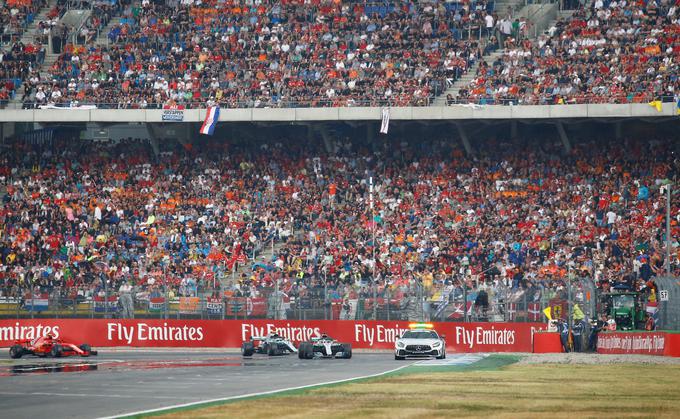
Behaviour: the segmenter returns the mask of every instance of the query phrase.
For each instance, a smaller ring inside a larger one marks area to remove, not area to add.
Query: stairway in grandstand
[[[19,39],[21,43],[25,45],[36,42],[36,36],[39,35],[39,22],[47,20],[48,13],[57,5],[57,0],[48,0],[46,6],[41,9],[35,16],[30,24],[26,28]],[[7,106],[8,109],[19,109],[23,106],[21,100],[22,94],[22,89],[17,89],[15,96],[11,98]],[[42,44],[47,51],[48,47],[47,44]]]
[[[39,29],[39,23],[46,20],[48,14],[57,4],[57,0],[48,0],[47,4],[35,17],[33,21],[26,29],[22,35],[21,42],[25,44],[35,42]],[[52,52],[49,44],[43,44],[46,53],[42,64],[39,69],[40,78],[44,81],[53,79],[50,73],[51,68],[58,59],[60,54]],[[108,34],[114,25],[120,23],[121,18],[114,15],[105,27],[101,28],[95,41],[96,45],[104,45],[108,44]],[[65,18],[71,22],[75,22],[75,26],[79,27],[81,23],[85,21],[90,14],[90,10],[71,10],[64,15],[61,19],[62,23]],[[7,108],[14,109],[18,109],[22,108],[22,92],[17,91],[17,93],[9,102]]]
[[[479,66],[479,61],[477,61],[451,86],[440,95],[436,97],[432,103],[432,106],[446,106],[446,97],[450,94],[455,98],[462,87],[466,86],[476,77],[476,73]],[[526,0],[496,0],[494,6],[494,10],[497,14],[499,18],[505,17],[509,15],[515,16],[525,6]],[[488,62],[492,62],[501,53],[495,52],[481,58]]]
[[[524,17],[533,24],[529,29],[529,37],[534,39],[545,33],[560,19],[567,20],[573,15],[576,9],[570,10],[560,10],[558,3],[546,2],[534,2],[536,3],[526,5],[518,12],[518,16]],[[586,0],[584,8],[590,8],[591,0]]]
[[[45,54],[45,59],[41,67],[40,72],[40,76],[42,80],[47,80],[51,79],[51,75],[50,75],[49,71],[52,66],[58,59],[60,55],[49,51]]]
[[[466,87],[477,77],[476,73],[482,60],[486,62],[490,65],[505,52],[502,50],[497,50],[487,55],[486,55],[480,60],[476,62],[469,68],[467,72],[460,77],[455,83],[440,96],[435,99],[433,106],[446,106],[446,97],[450,94],[455,99],[458,95],[459,89]]]
[[[108,35],[113,27],[121,22],[124,18],[119,16],[115,16],[110,19],[107,25],[100,29],[97,37],[95,40],[95,44],[101,46],[106,46],[110,43]]]
[[[23,44],[35,43],[38,35],[39,35],[39,23],[46,20],[49,13],[57,4],[57,0],[48,0],[46,7],[42,8],[38,14],[34,18],[32,23],[25,30],[20,40]],[[49,70],[59,57],[60,54],[53,53],[50,48],[50,44],[42,44],[46,52],[44,60],[39,70],[41,80],[50,80],[51,76]],[[13,109],[19,109],[23,106],[21,101],[22,93],[18,90],[16,95],[9,101],[8,108]]]
[[[539,1],[531,4],[526,4],[522,1],[508,0],[504,2],[496,2],[495,10],[500,18],[509,14],[518,17],[525,17],[532,25],[529,31],[529,38],[534,39],[546,32],[551,27],[556,23],[558,19],[568,19],[574,14],[575,10],[559,10],[558,4],[549,1],[543,2]],[[468,71],[441,95],[434,100],[433,106],[446,106],[446,97],[450,94],[454,99],[458,96],[460,89],[467,87],[476,77],[476,73],[481,60],[472,65]],[[482,60],[490,65],[503,55],[504,50],[500,49],[493,52],[482,57]],[[584,7],[589,7],[591,0],[587,0]]]
[[[25,45],[30,43],[34,43],[39,30],[38,26],[39,22],[47,20],[47,16],[50,11],[56,6],[58,0],[48,0],[46,7],[42,8],[39,12],[34,18],[32,22],[26,29],[21,36],[20,41]]]
[[[499,18],[505,17],[510,14],[514,15],[526,4],[526,0],[496,0],[494,6],[494,10],[497,14]]]
[[[60,54],[56,54],[49,51],[46,45],[46,52],[44,60],[39,70],[40,79],[44,81],[53,79],[49,72],[49,70],[59,57]],[[23,105],[22,101],[23,91],[23,87],[21,90],[17,90],[16,94],[9,102],[7,106],[8,109],[21,109]],[[34,97],[35,92],[30,96]]]

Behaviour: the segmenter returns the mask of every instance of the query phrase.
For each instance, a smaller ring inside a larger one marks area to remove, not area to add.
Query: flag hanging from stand
[[[209,135],[213,135],[215,127],[219,119],[220,111],[219,106],[212,106],[207,109],[206,117],[202,126],[201,125],[200,134]]]
[[[662,112],[662,101],[658,100],[655,100],[650,102],[647,104],[655,108],[658,112]]]
[[[382,134],[388,134],[389,125],[390,119],[390,112],[388,107],[383,107],[382,110],[382,118],[380,132]]]

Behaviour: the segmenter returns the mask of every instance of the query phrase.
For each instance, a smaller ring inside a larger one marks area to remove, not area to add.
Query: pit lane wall
[[[0,320],[0,346],[7,347],[13,344],[15,339],[30,339],[49,333],[75,344],[88,343],[94,347],[114,347],[121,346],[144,347],[222,347],[229,348],[240,347],[242,342],[252,336],[264,335],[275,332],[295,342],[304,341],[324,333],[340,341],[350,343],[357,349],[393,349],[395,340],[410,326],[408,321],[329,321],[242,320],[165,320],[71,319],[17,319],[19,320]],[[449,353],[494,352],[531,352],[533,333],[546,327],[541,323],[474,323],[434,322],[434,329],[444,335]]]

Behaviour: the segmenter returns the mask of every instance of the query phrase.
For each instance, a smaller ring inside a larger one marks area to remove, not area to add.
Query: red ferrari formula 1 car
[[[97,351],[91,349],[90,345],[86,344],[82,344],[79,346],[64,341],[51,335],[45,336],[30,340],[17,340],[14,345],[9,349],[10,357],[15,359],[20,358],[24,355],[35,355],[41,357],[55,357],[78,356],[87,357],[91,355],[97,355]]]

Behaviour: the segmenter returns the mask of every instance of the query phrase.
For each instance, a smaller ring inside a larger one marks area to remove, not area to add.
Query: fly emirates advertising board
[[[7,347],[13,344],[15,340],[32,339],[50,333],[55,336],[76,344],[87,343],[96,347],[116,347],[121,346],[144,347],[213,347],[236,348],[252,336],[259,336],[276,333],[296,343],[326,334],[340,341],[350,343],[357,349],[393,349],[395,340],[408,328],[410,323],[406,321],[322,321],[250,320],[171,320],[144,319],[134,320],[100,319],[17,319],[19,320],[0,320],[0,346]],[[533,332],[546,329],[543,323],[479,323],[433,322],[433,327],[439,334],[444,335],[448,352],[531,352]]]

